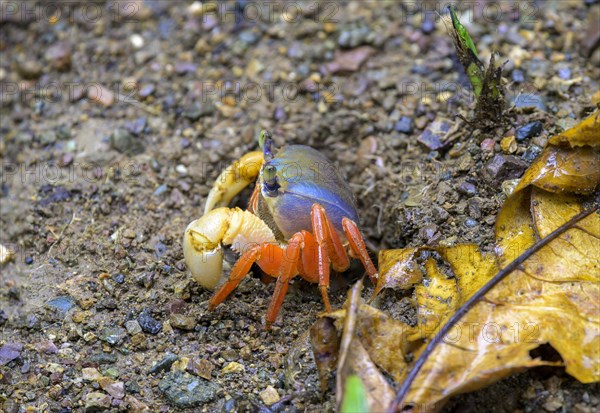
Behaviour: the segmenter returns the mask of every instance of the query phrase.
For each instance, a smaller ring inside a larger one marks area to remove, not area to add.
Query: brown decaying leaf
[[[600,123],[595,121],[597,113],[551,142],[561,146],[548,145],[545,152],[526,173],[499,213],[496,226],[497,249],[495,255],[484,255],[473,245],[438,248],[415,248],[382,252],[380,256],[380,277],[376,291],[386,288],[410,288],[421,275],[427,281],[415,287],[414,296],[419,315],[417,327],[410,327],[359,301],[357,290],[353,290],[346,309],[334,313],[339,325],[343,321],[342,355],[338,365],[338,401],[342,396],[343,381],[350,370],[362,369],[361,378],[384,393],[371,396],[387,400],[387,385],[376,366],[400,384],[408,371],[407,360],[418,356],[425,344],[456,310],[497,272],[534,244],[584,209],[582,195],[593,192],[600,182],[600,159],[596,142],[600,133]],[[600,215],[595,212],[542,248],[496,286],[466,314],[425,362],[404,401],[415,405],[415,410],[439,409],[449,396],[478,389],[523,369],[543,365],[564,365],[567,372],[582,382],[600,381]],[[562,363],[532,357],[531,352],[543,344],[549,344],[562,356]],[[432,254],[419,266],[414,259],[425,250]]]
[[[318,319],[313,325],[310,330],[311,344],[316,365],[318,369],[321,386],[321,393],[324,394],[327,388],[327,384],[330,373],[334,371],[337,364],[337,360],[340,342],[340,338],[331,318],[327,317],[323,317]]]
[[[372,360],[369,354],[355,333],[355,329],[358,316],[358,309],[363,304],[360,294],[363,283],[359,281],[351,290],[344,310],[336,312],[338,317],[343,316],[343,333],[340,346],[340,354],[338,360],[336,395],[337,410],[339,411],[342,403],[346,380],[349,375],[354,374],[359,376],[367,392],[369,411],[373,412],[382,411],[390,404],[394,397],[394,393],[390,385]]]

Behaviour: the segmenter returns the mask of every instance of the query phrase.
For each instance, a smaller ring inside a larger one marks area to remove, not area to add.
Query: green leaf
[[[494,53],[492,53],[487,69],[478,57],[477,51],[474,43],[467,30],[460,22],[453,7],[450,4],[448,7],[451,17],[453,27],[451,34],[458,58],[464,68],[472,88],[477,101],[475,109],[475,119],[477,124],[484,125],[494,124],[501,121],[503,117],[504,99],[504,93],[502,83],[502,66],[496,68]]]
[[[466,29],[460,22],[452,6],[450,4],[449,8],[451,16],[454,29],[456,30],[461,41],[464,42],[465,46],[472,52],[475,57],[479,57],[473,41]]]
[[[360,378],[356,375],[353,374],[348,376],[345,385],[345,390],[341,408],[341,413],[368,413],[369,410],[367,400],[366,390]]]

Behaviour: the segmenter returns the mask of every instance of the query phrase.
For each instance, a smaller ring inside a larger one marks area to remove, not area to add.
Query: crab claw
[[[243,156],[225,169],[218,177],[209,193],[205,206],[204,214],[206,214],[214,208],[228,205],[235,195],[236,195],[251,183],[255,181],[257,176],[264,161],[263,151],[253,151]]]
[[[210,211],[200,218],[190,223],[186,229],[183,240],[183,249],[185,261],[195,280],[204,287],[208,289],[214,289],[218,284],[222,274],[222,266],[223,258],[222,245],[231,245],[233,250],[240,253],[255,245],[265,243],[275,243],[276,240],[271,230],[262,220],[252,213],[236,208],[218,208]]]

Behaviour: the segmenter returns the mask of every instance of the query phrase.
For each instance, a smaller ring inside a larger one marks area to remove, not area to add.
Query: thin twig
[[[76,217],[75,213],[73,213],[72,218],[62,230],[61,232],[56,239],[49,248],[48,251],[47,255],[50,259],[50,254],[52,250],[53,247],[61,241],[66,230],[74,221]]]
[[[388,413],[395,413],[402,404],[419,372],[426,361],[436,348],[443,340],[444,337],[465,314],[488,292],[508,275],[518,268],[521,264],[542,248],[586,217],[598,210],[598,205],[590,209],[582,211],[567,222],[542,239],[537,242],[499,272],[459,308],[456,313],[452,315],[448,321],[439,331],[429,343],[419,357],[397,393],[395,398],[388,409]]]

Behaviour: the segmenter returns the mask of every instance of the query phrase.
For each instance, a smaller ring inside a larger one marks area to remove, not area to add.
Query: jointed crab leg
[[[297,264],[300,260],[300,255],[304,237],[302,233],[296,233],[290,240],[285,252],[285,258],[282,263],[280,272],[278,277],[273,295],[266,316],[266,326],[268,330],[274,322],[281,307],[289,285],[289,281],[298,273]]]
[[[324,300],[327,294],[326,289],[329,285],[329,260],[336,271],[341,272],[345,271],[349,266],[349,258],[344,249],[337,233],[331,223],[324,208],[318,204],[314,204],[311,211],[312,224],[315,237],[319,246],[319,254],[318,258],[320,279],[319,284]],[[376,284],[377,278],[377,271],[369,256],[361,234],[355,222],[345,216],[342,220],[342,225],[350,246],[351,250],[361,261],[373,283]]]
[[[282,248],[275,244],[268,243],[258,245],[254,245],[242,254],[232,269],[229,278],[211,298],[208,305],[209,310],[214,310],[239,284],[248,273],[253,263],[257,263],[268,275],[277,274],[282,261],[284,252]]]
[[[342,225],[345,233],[350,245],[351,249],[361,261],[367,272],[373,284],[376,285],[378,275],[375,267],[370,258],[361,234],[356,223],[345,217],[342,220]]]
[[[219,176],[215,182],[213,187],[209,193],[205,207],[204,215],[215,208],[222,206],[227,206],[232,199],[240,192],[251,183],[255,181],[259,173],[264,160],[264,156],[262,151],[253,151],[243,156],[225,169]]]

